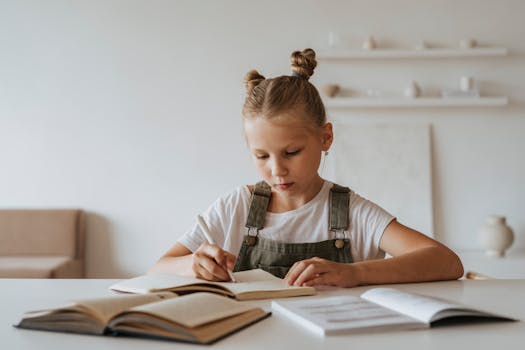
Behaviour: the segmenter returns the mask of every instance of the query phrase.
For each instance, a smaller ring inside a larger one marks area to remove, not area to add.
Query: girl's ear
[[[322,131],[322,150],[324,151],[328,151],[333,141],[333,128],[332,123],[328,122],[323,126]]]

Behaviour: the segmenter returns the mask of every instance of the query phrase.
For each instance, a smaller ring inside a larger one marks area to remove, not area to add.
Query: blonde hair
[[[299,109],[302,113],[301,114],[307,122],[314,126],[321,127],[325,125],[326,121],[326,114],[325,109],[318,91],[308,80],[312,76],[317,63],[314,50],[308,48],[302,51],[294,51],[290,56],[292,72],[292,76],[282,76],[267,79],[255,70],[251,70],[245,75],[244,82],[247,94],[242,111],[243,119],[260,117],[271,118],[295,109]]]

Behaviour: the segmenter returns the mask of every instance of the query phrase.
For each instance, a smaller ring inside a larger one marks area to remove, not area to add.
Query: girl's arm
[[[380,241],[380,249],[391,255],[393,258],[363,261],[349,264],[344,264],[318,258],[309,259],[294,264],[284,280],[291,285],[335,285],[343,287],[351,287],[359,285],[374,284],[415,282],[458,279],[463,275],[463,266],[457,255],[444,245],[416,231],[401,224],[394,220],[386,228]]]
[[[232,254],[223,250],[216,245],[204,243],[193,253],[186,247],[180,243],[177,243],[166,252],[147,273],[159,273],[176,274],[200,278],[213,281],[230,281],[227,269],[233,270],[236,257]]]
[[[189,249],[180,243],[177,243],[167,251],[150,269],[147,273],[167,273],[165,274],[176,273],[181,275],[190,276],[194,277],[194,274],[191,267],[193,258],[192,253]]]

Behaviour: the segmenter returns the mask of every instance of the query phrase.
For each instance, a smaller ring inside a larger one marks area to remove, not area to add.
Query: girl
[[[246,140],[259,174],[263,180],[254,186],[242,186],[217,200],[202,216],[215,244],[210,243],[202,225],[196,224],[152,267],[151,272],[175,273],[216,281],[230,281],[228,270],[239,271],[256,268],[261,268],[283,278],[290,285],[301,286],[330,285],[349,287],[360,285],[456,279],[463,275],[463,267],[457,255],[440,243],[399,223],[394,217],[377,205],[361,197],[350,189],[329,182],[319,176],[318,171],[323,151],[327,154],[333,140],[332,124],[326,121],[325,110],[317,89],[308,81],[316,66],[315,52],[311,49],[291,53],[292,75],[267,79],[254,70],[247,73],[245,80],[247,94],[243,109],[243,123]],[[393,257],[384,260],[385,252]]]

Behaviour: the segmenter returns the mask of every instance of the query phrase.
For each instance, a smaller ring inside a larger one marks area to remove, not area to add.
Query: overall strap
[[[262,229],[264,225],[265,217],[270,200],[271,196],[271,188],[265,181],[259,181],[255,186],[252,195],[250,203],[249,211],[245,226],[250,229],[251,228],[255,228],[258,230]]]
[[[334,184],[330,191],[329,221],[329,229],[332,231],[342,230],[346,230],[349,226],[349,210],[350,188]]]

